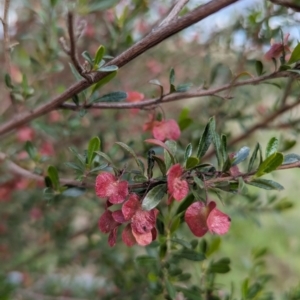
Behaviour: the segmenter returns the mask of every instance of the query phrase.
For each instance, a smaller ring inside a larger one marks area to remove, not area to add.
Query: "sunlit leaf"
[[[163,198],[166,193],[167,187],[166,189],[166,184],[162,184],[156,186],[149,191],[145,197],[142,202],[142,207],[143,209],[148,211],[156,207],[160,202]]]

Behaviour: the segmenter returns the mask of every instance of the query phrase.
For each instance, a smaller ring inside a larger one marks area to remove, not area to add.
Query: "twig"
[[[168,24],[172,21],[177,19],[180,12],[185,5],[189,0],[178,0],[166,18],[160,23],[159,27],[162,26],[168,26]]]
[[[298,99],[298,101],[280,108],[280,109],[268,116],[260,122],[259,122],[251,127],[245,132],[229,141],[228,146],[232,146],[237,143],[247,138],[257,130],[261,128],[265,128],[268,124],[287,111],[299,105],[300,103],[300,99]],[[207,159],[214,155],[215,151],[214,150],[209,152],[203,157],[203,159]]]
[[[68,29],[69,39],[70,45],[68,53],[75,67],[79,74],[83,77],[89,82],[91,81],[91,79],[84,68],[81,65],[78,59],[76,45],[76,38],[74,34],[74,20],[73,14],[72,12],[68,12]],[[62,39],[61,41],[60,39],[61,44],[66,52],[66,49]]]
[[[109,62],[107,65],[115,65],[120,68],[122,67],[140,55],[169,37],[190,26],[200,21],[214,13],[238,1],[239,0],[212,0],[206,4],[202,5],[196,9],[180,18],[172,22],[167,26],[159,27],[155,32],[151,32],[144,38]],[[68,88],[65,92],[46,103],[36,108],[30,112],[21,113],[12,120],[5,122],[0,128],[0,136],[1,136],[21,126],[26,124],[32,120],[47,113],[56,108],[76,94],[81,92],[93,84],[106,77],[109,73],[101,72],[91,73],[93,81],[89,82],[85,79],[80,81]]]
[[[18,175],[22,177],[34,180],[38,182],[44,182],[44,176],[38,175],[31,172],[21,167],[15,163],[9,160],[5,154],[1,152],[0,153],[0,162],[5,161],[8,170],[14,174]],[[62,178],[60,178],[60,183],[72,186],[81,187],[94,187],[94,184],[86,183],[84,184],[80,182],[73,180]]]
[[[76,106],[75,104],[71,103],[65,103],[59,106],[61,108],[73,110],[86,109],[124,109],[139,108],[141,109],[164,103],[178,101],[184,99],[201,97],[210,96],[219,96],[216,94],[234,87],[257,84],[264,81],[272,79],[293,76],[290,72],[277,72],[270,74],[237,82],[224,85],[220,87],[204,90],[197,90],[189,92],[176,93],[168,94],[164,96],[158,98],[152,99],[147,99],[140,102],[135,102],[131,103],[127,102],[121,103],[101,103],[89,105]]]

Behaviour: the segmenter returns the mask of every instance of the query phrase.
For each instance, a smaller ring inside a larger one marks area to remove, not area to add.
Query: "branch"
[[[190,26],[200,21],[214,13],[238,1],[239,0],[213,0],[206,4],[202,5],[193,11],[185,15],[181,18],[175,20],[169,23],[165,26],[161,26],[156,30],[151,32],[144,38],[112,60],[106,65],[115,65],[120,68],[128,63],[140,55],[169,37]],[[91,82],[89,82],[85,79],[78,82],[69,87],[65,92],[46,103],[32,110],[33,111],[18,114],[15,118],[3,124],[0,128],[0,136],[2,136],[17,128],[26,124],[32,120],[49,112],[54,109],[58,108],[62,104],[76,94],[81,92],[93,84],[106,77],[109,73],[101,72],[96,72],[91,74]]]
[[[254,85],[267,80],[278,78],[290,77],[293,76],[298,77],[298,75],[291,74],[291,72],[276,72],[271,74],[270,74],[237,82],[227,84],[220,87],[204,90],[197,90],[189,92],[185,92],[168,94],[158,98],[152,99],[147,99],[140,102],[135,102],[131,103],[127,102],[121,103],[106,103],[90,104],[82,105],[78,106],[72,103],[65,103],[60,105],[60,108],[73,110],[88,109],[126,109],[137,108],[141,109],[146,108],[160,104],[177,101],[179,100],[199,97],[212,96],[218,96],[216,94],[226,90],[230,90],[234,87],[249,85]]]
[[[162,26],[168,25],[170,22],[177,19],[180,12],[185,5],[189,0],[178,0],[177,2],[172,9],[166,18],[160,23],[159,27]]]

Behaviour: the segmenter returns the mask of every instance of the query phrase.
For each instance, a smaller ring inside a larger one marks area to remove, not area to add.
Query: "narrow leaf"
[[[117,75],[117,71],[115,71],[111,73],[106,76],[98,82],[92,86],[92,90],[91,95],[92,95],[100,88],[106,84],[110,81]]]
[[[232,166],[236,165],[245,160],[248,156],[250,152],[250,148],[245,146],[243,147],[235,154],[231,163]]]
[[[279,191],[284,189],[285,188],[278,183],[274,181],[260,178],[257,178],[250,181],[251,182],[246,182],[246,184],[254,186],[267,190],[279,190]]]
[[[189,143],[185,150],[184,159],[185,164],[187,160],[192,154],[192,149],[193,151],[192,145],[193,144]]]
[[[265,152],[266,158],[275,153],[276,151],[277,153],[279,141],[276,137],[272,137],[269,141],[266,148],[266,154]]]
[[[182,83],[184,84],[179,84],[176,89],[176,92],[185,92],[189,90],[193,84],[191,83]]]
[[[114,92],[107,94],[104,95],[99,98],[97,98],[92,101],[93,103],[104,102],[119,102],[125,100],[127,97],[127,93],[122,91],[116,91],[118,92]]]
[[[158,165],[159,168],[163,176],[165,176],[167,171],[166,165],[165,164],[163,160],[164,159],[162,159],[159,157],[155,155],[152,156],[152,157]]]
[[[93,63],[93,60],[91,56],[88,51],[84,51],[82,54],[82,56],[92,67]]]
[[[54,190],[58,190],[59,188],[59,177],[57,169],[53,166],[49,166],[47,171],[48,175],[51,180]]]
[[[101,143],[99,137],[95,136],[97,137],[94,137],[90,140],[88,145],[87,160],[88,167],[91,167],[93,161],[96,155],[95,151],[99,151],[100,149],[100,145]]]
[[[137,156],[131,147],[130,147],[124,143],[120,142],[116,142],[116,144],[120,146],[134,157],[135,160],[139,169],[140,169],[142,173],[144,172],[144,168],[141,162],[138,158]]]
[[[114,166],[114,165],[111,159],[108,155],[103,152],[99,151],[94,152],[101,157],[102,157],[107,161],[111,164],[110,165]]]
[[[300,161],[300,155],[296,154],[286,154],[288,155],[284,155],[284,158],[283,165],[288,164],[290,164]]]
[[[263,71],[263,65],[261,61],[257,60],[256,60],[255,64],[256,72],[258,76],[262,75]]]
[[[283,162],[283,154],[278,152],[276,152],[264,160],[260,166],[259,167],[255,175],[257,177],[259,177],[263,175],[271,172],[277,169]]]
[[[105,72],[113,72],[118,70],[118,66],[114,65],[107,65],[109,66],[104,66],[99,68],[98,71]]]
[[[291,64],[296,62],[300,60],[300,42],[294,49],[288,62],[288,64]]]
[[[257,157],[257,154],[260,148],[261,148],[259,143],[257,143],[253,152],[250,159],[248,167],[248,172],[252,171],[255,161]],[[261,162],[260,163],[261,165]]]
[[[25,150],[28,154],[31,159],[34,160],[37,158],[37,150],[34,146],[31,141],[27,141],[25,144]]]
[[[155,79],[151,80],[150,79],[149,83],[155,85],[157,85],[160,89],[160,96],[164,95],[163,94],[163,90],[164,92],[163,86],[160,82],[159,80]]]
[[[192,156],[188,158],[186,162],[186,168],[189,169],[193,168],[199,164],[199,159],[196,157]]]
[[[189,249],[182,249],[182,250],[173,254],[175,256],[173,257],[184,258],[193,261],[202,261],[206,259],[205,255],[203,253],[199,253],[193,250]]]
[[[97,66],[100,62],[102,59],[104,55],[105,49],[103,45],[100,45],[97,50],[96,53],[94,61],[94,66]]]
[[[209,128],[210,128],[210,124],[212,121],[212,119],[210,119],[208,124],[207,124],[201,137],[199,141],[197,152],[197,157],[200,159],[204,156],[208,149],[212,141],[212,137],[211,132]]]
[[[143,209],[148,211],[156,207],[160,202],[163,198],[166,193],[166,184],[161,184],[154,187],[154,188],[149,191],[145,197],[142,202],[142,207]]]
[[[169,169],[175,162],[175,157],[177,150],[177,143],[175,141],[171,140],[167,140],[165,143],[168,148],[169,149],[170,149],[172,155],[168,154],[170,153],[165,149],[164,150],[164,159],[167,169]]]
[[[84,194],[86,190],[83,188],[78,188],[72,187],[74,188],[70,188],[62,192],[62,196],[63,195],[67,197],[70,197],[75,198],[80,196]]]

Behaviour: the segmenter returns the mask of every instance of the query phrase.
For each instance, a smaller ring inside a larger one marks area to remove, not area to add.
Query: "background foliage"
[[[195,240],[184,223],[178,228],[170,246],[177,254],[166,260],[159,240],[144,248],[137,246],[129,248],[120,242],[112,249],[107,244],[107,237],[98,231],[97,221],[104,210],[104,202],[96,197],[93,186],[98,169],[87,174],[77,168],[78,153],[84,156],[93,135],[101,138],[101,151],[109,155],[118,167],[135,165],[134,159],[114,142],[121,141],[131,147],[145,163],[150,146],[143,142],[152,134],[141,129],[149,117],[149,110],[145,109],[67,109],[62,107],[33,120],[29,124],[1,137],[0,151],[8,157],[9,161],[1,157],[0,196],[0,299],[229,299],[300,299],[299,273],[300,267],[299,253],[300,249],[298,218],[299,211],[297,185],[300,170],[294,169],[278,171],[265,177],[280,182],[286,189],[282,191],[267,191],[250,186],[240,186],[236,194],[221,193],[222,202],[213,191],[209,194],[232,219],[230,232],[222,238],[211,235]],[[2,67],[0,122],[4,124],[16,114],[29,111],[63,92],[76,81],[78,75],[59,41],[62,36],[68,42],[67,8],[74,12],[78,36],[77,53],[87,51],[94,57],[99,45],[104,45],[106,54],[116,56],[143,37],[167,15],[171,6],[170,1],[67,1],[11,1],[9,30],[11,50],[9,71]],[[273,72],[286,63],[278,58],[276,64],[263,56],[269,50],[271,37],[281,44],[284,35],[290,33],[288,44],[291,51],[296,47],[299,33],[296,29],[300,15],[293,10],[267,1],[241,1],[166,40],[118,70],[117,76],[95,93],[98,97],[118,91],[143,93],[146,99],[158,97],[160,88],[148,82],[157,78],[167,93],[171,68],[175,70],[175,87],[185,89],[191,84],[191,90],[199,88],[203,91]],[[272,136],[279,139],[279,150],[285,154],[298,152],[299,115],[297,106],[299,85],[296,77],[268,79],[257,84],[230,88],[221,93],[166,103],[157,109],[162,118],[176,119],[182,131],[178,144],[178,155],[183,156],[185,147],[190,143],[196,148],[200,137],[211,116],[215,116],[217,132],[227,134],[228,152],[235,152],[245,145],[253,151],[258,141],[264,149]],[[48,175],[54,183],[57,169],[59,178],[82,179],[88,188],[74,188],[71,182],[57,183],[61,193],[46,188],[41,178]],[[216,158],[211,147],[204,161],[216,164]],[[33,178],[19,171],[10,162],[41,177]],[[191,2],[181,11],[182,16],[200,4]],[[68,103],[83,102],[83,92]],[[0,56],[3,65],[7,65],[4,59],[4,46]],[[246,171],[248,164],[242,163],[242,171]],[[196,252],[207,256],[193,256]],[[86,57],[79,56],[82,64]],[[290,105],[291,109],[281,109]]]

